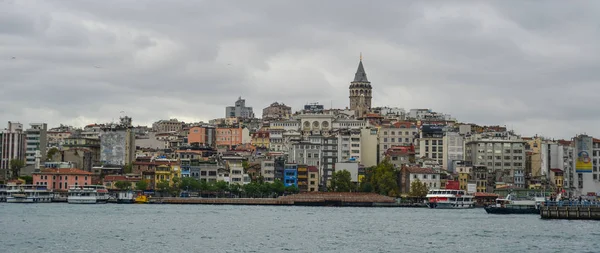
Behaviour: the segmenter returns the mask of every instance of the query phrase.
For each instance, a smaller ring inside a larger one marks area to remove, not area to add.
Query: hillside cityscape
[[[119,122],[92,122],[81,129],[65,125],[49,126],[45,123],[28,123],[10,122],[0,135],[0,182],[5,183],[29,176],[32,184],[43,185],[58,192],[67,190],[69,185],[104,185],[109,189],[141,188],[147,192],[164,192],[174,187],[184,192],[199,188],[198,184],[229,185],[230,189],[256,183],[282,184],[290,192],[345,191],[367,191],[396,197],[414,195],[414,181],[429,189],[460,189],[472,193],[492,193],[501,189],[543,190],[570,196],[597,196],[600,192],[600,140],[584,134],[578,135],[568,140],[558,140],[542,136],[522,136],[503,126],[488,126],[461,122],[448,114],[427,109],[406,109],[395,107],[372,107],[373,89],[361,60],[348,90],[349,106],[341,109],[328,108],[318,103],[311,103],[295,110],[279,101],[263,109],[261,118],[256,118],[251,103],[240,96],[232,105],[225,108],[223,117],[204,122],[183,122],[176,119],[159,119],[150,126],[135,125],[132,117],[121,115]],[[373,175],[382,166],[390,168],[392,182],[383,187]]]

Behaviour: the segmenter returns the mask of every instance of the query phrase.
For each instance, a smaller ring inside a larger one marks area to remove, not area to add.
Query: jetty
[[[422,207],[414,204],[398,204],[394,198],[372,193],[329,192],[315,192],[313,193],[305,193],[283,196],[275,198],[175,198],[171,197],[163,198],[151,198],[149,204],[200,204],[223,205],[261,205],[300,206],[352,206],[375,207]]]
[[[591,220],[600,220],[600,202],[590,202],[568,201],[558,201],[554,202],[546,201],[540,208],[540,214],[542,219],[568,219]]]

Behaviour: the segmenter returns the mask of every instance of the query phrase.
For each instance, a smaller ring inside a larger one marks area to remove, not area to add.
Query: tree
[[[382,195],[393,196],[398,196],[397,172],[393,164],[390,163],[388,159],[386,159],[379,164],[373,169],[369,178],[373,191]]]
[[[249,165],[248,161],[242,161],[242,165],[244,173],[247,173],[248,167],[249,169]]]
[[[47,161],[52,161],[54,155],[58,153],[59,152],[58,148],[54,147],[51,148],[47,151],[46,158]]]
[[[123,168],[124,173],[132,173],[133,165],[132,163],[127,163],[129,164],[126,164]]]
[[[285,187],[285,192],[289,193],[290,194],[295,194],[299,192],[299,190],[297,186],[295,185],[292,185]]]
[[[359,190],[361,192],[373,192],[373,187],[371,183],[369,181],[363,180],[364,181],[360,183]]]
[[[156,188],[162,193],[167,193],[169,191],[170,187],[170,185],[168,181],[161,181],[156,184]]]
[[[183,178],[182,178],[180,183],[179,184],[179,189],[189,191],[195,191],[200,190],[200,182],[194,178],[190,177],[185,177]]]
[[[116,181],[114,185],[120,190],[122,191],[127,190],[128,190],[132,187],[131,186],[130,182],[124,181]]]
[[[145,180],[141,180],[137,182],[136,183],[136,189],[140,191],[143,191],[147,189],[148,188],[148,184]]]
[[[227,191],[229,188],[229,186],[227,182],[223,181],[217,181],[215,184],[216,190],[218,190],[221,197],[224,195],[225,191]]]
[[[341,170],[333,173],[332,176],[330,184],[330,191],[339,192],[350,192],[355,191],[355,187],[353,183],[351,181],[351,175],[349,171],[345,170]]]
[[[18,179],[19,177],[20,171],[24,166],[25,168],[25,162],[22,160],[12,159],[10,162],[10,167],[12,174],[12,179]]]
[[[270,185],[271,191],[277,194],[277,196],[281,196],[285,191],[286,190],[285,187],[284,183],[280,180],[275,180],[274,183],[273,183]]]
[[[24,180],[26,184],[33,184],[33,180],[32,176],[21,176],[18,178]]]
[[[416,179],[411,183],[410,190],[410,196],[415,197],[422,198],[426,196],[428,192],[428,188],[426,184],[422,182],[418,179]]]

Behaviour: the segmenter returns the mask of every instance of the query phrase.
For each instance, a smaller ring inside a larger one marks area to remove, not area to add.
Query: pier
[[[567,201],[560,201],[556,202],[545,202],[543,206],[540,207],[540,214],[542,219],[569,219],[592,220],[600,220],[600,202],[589,202]]]
[[[149,204],[201,204],[224,205],[278,205],[289,206],[293,205],[298,206],[353,206],[376,207],[420,207],[422,206],[411,204],[398,204],[394,198],[371,193],[355,193],[320,192],[316,193],[306,193],[283,196],[276,198],[151,198]]]

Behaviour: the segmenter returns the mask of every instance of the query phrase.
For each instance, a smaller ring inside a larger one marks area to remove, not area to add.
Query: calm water
[[[258,206],[161,205],[121,205],[113,204],[95,205],[43,204],[14,204],[0,203],[0,252],[243,252],[486,252],[600,252],[600,221],[545,221],[534,215],[513,215],[507,216],[489,215],[482,209],[460,210],[440,210],[397,208],[278,207]]]

